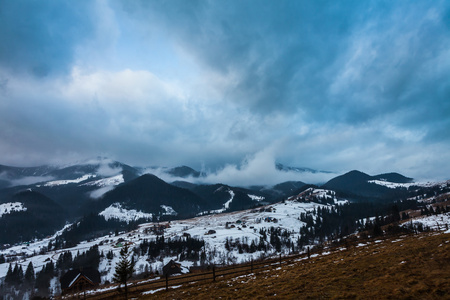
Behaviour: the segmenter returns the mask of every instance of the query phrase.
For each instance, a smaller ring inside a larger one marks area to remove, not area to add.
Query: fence
[[[170,287],[195,283],[203,281],[211,281],[222,280],[231,275],[235,276],[255,273],[264,270],[292,263],[301,258],[305,258],[309,256],[309,250],[307,254],[301,254],[285,256],[280,255],[276,258],[269,259],[258,261],[252,261],[248,263],[239,264],[219,267],[220,266],[212,266],[212,270],[191,274],[161,277],[160,279],[131,282],[128,286],[128,291],[129,297],[136,296],[146,291],[165,290],[167,291]],[[110,290],[100,291],[97,293],[93,291],[71,295],[64,296],[63,299],[118,299],[123,297],[123,292],[119,292],[117,285],[112,285]]]

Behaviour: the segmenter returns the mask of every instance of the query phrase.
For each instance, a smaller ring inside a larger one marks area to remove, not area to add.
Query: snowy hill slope
[[[124,244],[129,244],[133,250],[136,262],[136,274],[161,273],[162,267],[172,259],[180,263],[184,272],[188,272],[190,267],[214,264],[218,265],[245,262],[263,257],[268,257],[280,254],[287,254],[293,251],[304,251],[305,247],[315,244],[314,239],[302,244],[296,242],[304,238],[305,230],[312,230],[303,225],[311,221],[318,223],[324,222],[325,217],[317,212],[327,209],[341,209],[345,206],[336,207],[348,201],[342,199],[338,200],[334,191],[310,187],[282,202],[247,210],[202,216],[183,220],[141,224],[133,231],[112,233],[83,242],[72,248],[54,250],[58,235],[63,234],[63,230],[50,238],[1,250],[0,255],[6,259],[7,263],[0,264],[0,278],[5,276],[9,266],[8,262],[21,264],[23,270],[29,262],[33,263],[36,272],[50,262],[56,263],[63,253],[69,251],[73,257],[94,247],[102,254],[99,259],[99,267],[102,283],[111,282],[115,267],[119,258],[119,251]],[[141,212],[124,209],[116,205],[105,212],[105,217],[112,218],[117,217],[132,220]],[[444,224],[450,224],[450,215],[446,214],[421,218],[420,222],[431,225],[438,224],[436,229],[445,230]],[[58,277],[62,274],[57,274],[52,281],[52,291],[58,295]],[[185,250],[188,244],[200,245],[197,251]],[[169,206],[160,207],[169,215],[176,212]],[[224,188],[231,201],[234,197],[231,191]],[[185,245],[174,247],[178,250],[170,249],[169,245]],[[66,226],[66,230],[70,230],[71,226]],[[46,251],[49,246],[52,251]]]
[[[450,185],[450,180],[441,182],[414,182],[402,183],[394,182],[386,180],[370,180],[367,182],[387,187],[392,189],[401,188],[409,189],[411,187],[421,188],[424,187],[445,186]]]
[[[115,255],[113,260],[102,258],[99,271],[103,274],[102,282],[111,281],[120,248],[115,246],[121,241],[126,241],[137,247],[144,239],[153,240],[159,235],[154,231],[155,226],[164,225],[164,235],[165,239],[181,238],[187,235],[204,240],[208,263],[219,264],[233,262],[241,262],[262,256],[267,256],[276,252],[272,246],[268,245],[267,251],[256,251],[252,253],[239,253],[238,249],[227,251],[225,247],[226,240],[234,241],[238,240],[250,242],[261,238],[260,230],[274,227],[290,231],[293,238],[298,238],[300,227],[304,224],[299,219],[299,213],[313,210],[322,205],[315,203],[302,203],[295,201],[285,201],[285,203],[278,203],[257,209],[198,217],[191,219],[175,221],[168,223],[149,223],[140,225],[138,229],[131,232],[101,237],[88,242],[83,242],[72,248],[48,252],[40,255],[35,255],[44,251],[49,242],[53,241],[60,232],[53,237],[32,243],[16,246],[0,251],[8,259],[19,259],[18,263],[25,269],[31,260],[37,272],[50,260],[56,262],[61,252],[70,251],[74,257],[77,252],[86,250],[95,245],[99,245],[99,251],[105,253],[112,250]],[[164,257],[162,262],[158,260],[151,262],[147,261],[147,257],[141,255],[137,262],[137,269],[142,271],[146,265],[153,270],[160,270],[164,263],[172,259],[177,259],[177,256]],[[8,263],[0,264],[0,278],[5,276],[8,268]],[[195,262],[186,260],[181,262],[186,271]]]

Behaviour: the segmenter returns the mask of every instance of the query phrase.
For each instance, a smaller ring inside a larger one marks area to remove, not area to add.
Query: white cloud
[[[114,176],[122,172],[122,168],[121,167],[113,168],[111,167],[107,164],[101,164],[97,172],[99,175],[105,177],[109,177]]]
[[[106,109],[111,109],[118,105],[122,108],[132,108],[137,111],[151,105],[163,103],[170,99],[176,99],[181,102],[184,98],[183,93],[177,86],[159,78],[152,73],[146,70],[136,70],[126,69],[119,71],[105,71],[87,72],[76,66],[73,70],[71,80],[69,84],[61,86],[61,92],[65,99],[70,100],[76,103],[80,101],[87,102],[97,102]]]
[[[8,181],[11,187],[14,186],[26,185],[30,185],[41,182],[49,181],[54,179],[54,177],[50,176],[29,176],[23,177],[19,179],[10,179],[6,171],[0,173],[0,180]]]
[[[196,178],[179,178],[170,176],[166,173],[164,168],[150,169],[145,171],[153,174],[168,182],[179,180],[195,183],[210,184],[221,183],[233,186],[243,186],[243,187],[255,185],[272,186],[279,183],[287,181],[301,181],[314,184],[323,183],[337,175],[330,173],[315,173],[307,172],[301,173],[293,171],[281,171],[276,168],[276,146],[270,146],[252,155],[248,155],[240,164],[226,164],[223,168],[213,171],[201,170],[206,173],[206,177]]]

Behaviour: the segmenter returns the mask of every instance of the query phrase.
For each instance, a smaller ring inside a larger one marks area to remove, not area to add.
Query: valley
[[[171,184],[152,174],[140,174],[138,169],[115,162],[104,165],[70,166],[68,170],[49,168],[38,168],[46,172],[34,174],[50,180],[29,185],[8,187],[0,190],[5,199],[12,199],[0,204],[2,228],[9,234],[3,234],[3,245],[0,251],[0,275],[3,292],[9,294],[15,289],[20,297],[59,295],[63,293],[60,278],[70,270],[89,268],[97,270],[101,289],[113,283],[116,266],[120,260],[120,253],[124,246],[130,247],[135,265],[133,280],[149,280],[163,275],[165,266],[172,261],[179,265],[180,273],[187,274],[195,270],[204,271],[214,266],[218,268],[298,254],[329,252],[328,247],[338,243],[340,251],[354,245],[354,249],[373,244],[376,239],[388,239],[394,236],[448,231],[450,215],[450,182],[416,183],[410,178],[394,173],[371,176],[358,171],[353,171],[337,177],[320,186],[298,182],[285,182],[272,187],[234,187],[223,184],[187,183],[177,176]],[[27,281],[21,277],[31,268],[35,275]],[[176,170],[189,179],[189,169],[179,168],[168,171]],[[74,204],[66,201],[77,198],[78,212],[70,211]],[[19,289],[16,282],[29,282]],[[204,176],[193,170],[196,178]],[[17,173],[29,175],[30,171]]]

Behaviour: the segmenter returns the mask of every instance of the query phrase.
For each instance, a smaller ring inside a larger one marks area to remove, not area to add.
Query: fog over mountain
[[[189,176],[181,178],[168,174],[164,168],[148,169],[143,171],[155,174],[159,177],[169,182],[181,179],[187,181],[197,183],[207,183],[211,184],[218,183],[222,183],[237,186],[266,185],[270,186],[287,181],[300,181],[317,184],[318,183],[324,183],[338,174],[331,172],[321,172],[313,170],[308,170],[302,171],[291,169],[282,170],[278,168],[273,156],[266,151],[256,153],[254,156],[250,156],[238,164],[228,164],[221,168],[213,169],[203,169],[201,172],[204,176],[197,177]]]
[[[396,172],[418,179],[447,180],[450,167],[450,80],[450,3],[446,1],[281,1],[121,1],[20,1],[2,0],[0,19],[0,164],[11,166],[34,166],[68,163],[102,155],[135,166],[187,166],[208,174],[208,181],[236,184],[244,180],[250,184],[273,184],[288,180],[311,182],[325,182],[332,177],[324,173],[305,173],[308,177],[292,177],[294,173],[276,169],[276,163],[333,172],[338,175],[354,169],[373,174]]]

